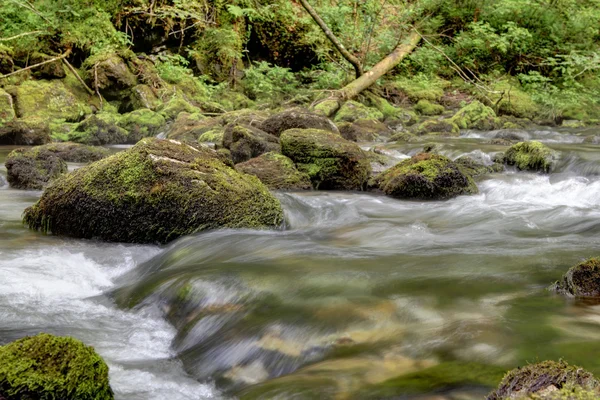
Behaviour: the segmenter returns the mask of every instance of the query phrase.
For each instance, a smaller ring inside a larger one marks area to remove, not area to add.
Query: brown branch
[[[61,55],[45,61],[29,66],[18,70],[5,75],[0,75],[0,79],[9,77],[10,76],[36,68],[56,61],[64,59],[70,55],[72,50],[68,49],[65,53]]]
[[[95,63],[94,66],[94,84],[96,93],[100,100],[100,108],[103,109],[103,99],[100,93],[99,89],[98,80],[98,76],[97,69],[98,63]]]
[[[0,42],[6,41],[10,41],[22,37],[30,35],[43,33],[45,31],[33,31],[31,32],[27,32],[16,35],[11,37],[5,38],[0,38]]]
[[[77,79],[88,92],[89,94],[93,95],[94,93],[85,83],[81,77],[79,75],[75,69],[66,59],[67,58],[62,58],[62,60],[68,68],[74,75]]]
[[[302,5],[305,9],[319,26],[324,33],[330,41],[336,48],[345,59],[354,67],[357,79],[363,74],[363,71],[360,60],[349,52],[343,45],[327,25],[325,22],[308,2],[307,0],[299,0]]]

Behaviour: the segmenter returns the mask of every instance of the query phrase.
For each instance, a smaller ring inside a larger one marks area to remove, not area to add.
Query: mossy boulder
[[[225,129],[222,127],[217,127],[205,132],[198,137],[198,142],[209,143],[213,143],[220,147],[222,146],[223,142],[224,135]]]
[[[192,114],[203,112],[200,108],[196,107],[181,97],[178,96],[171,99],[166,103],[159,109],[159,113],[167,120],[175,120],[180,113],[184,112]]]
[[[246,125],[254,127],[259,127],[269,116],[268,112],[249,109],[242,109],[240,110],[228,112],[218,117],[218,119],[223,126],[231,124],[235,124]]]
[[[8,400],[41,399],[113,400],[114,396],[110,386],[108,374],[109,370],[106,364],[93,348],[73,338],[67,337],[59,337],[43,333],[36,336],[24,338],[0,347],[0,398]]]
[[[12,96],[4,90],[0,88],[0,125],[4,123],[12,120],[16,118]]]
[[[264,131],[278,137],[285,131],[289,129],[319,129],[337,133],[339,133],[338,129],[335,124],[326,117],[318,115],[303,109],[291,109],[271,116],[261,123],[260,128]]]
[[[186,112],[182,112],[177,117],[170,127],[167,133],[167,138],[177,140],[182,140],[192,142],[198,141],[200,136],[205,133],[214,129],[222,128],[221,122],[215,118],[209,118],[199,113],[195,113],[191,114]]]
[[[65,69],[62,62],[58,61],[59,62],[54,61],[40,66],[34,69],[32,73],[34,77],[42,79],[62,79],[66,77]],[[49,56],[45,54],[37,52],[34,52],[29,59],[29,65],[39,64],[52,59],[56,57],[52,56]]]
[[[303,190],[312,189],[310,178],[307,174],[298,171],[292,160],[284,155],[272,152],[269,152],[245,162],[236,165],[236,169],[241,172],[252,175],[257,176],[268,188],[278,190]]]
[[[486,165],[480,162],[479,162],[468,156],[463,156],[454,161],[466,175],[469,175],[473,177],[492,173],[501,172],[504,170],[504,164],[496,162],[490,165]]]
[[[400,133],[393,134],[388,140],[388,142],[392,142],[407,143],[414,142],[418,140],[417,136],[409,132],[398,132]]]
[[[444,111],[444,107],[438,104],[435,104],[425,99],[420,99],[414,108],[419,114],[424,115],[430,116],[441,115]]]
[[[92,109],[88,98],[79,96],[70,90],[65,80],[57,80],[43,81],[27,80],[20,85],[12,88],[9,91],[15,99],[15,107],[17,115],[21,118],[36,117],[40,117],[47,120],[56,119],[63,119],[69,121],[80,121],[84,116],[92,113]]]
[[[358,102],[354,101],[346,101],[337,112],[334,119],[335,122],[353,122],[357,120],[364,119],[368,119],[383,120],[384,116],[382,112],[375,108],[368,107]]]
[[[505,154],[505,160],[508,165],[515,165],[519,170],[528,171],[533,171],[550,172],[554,166],[558,158],[557,153],[542,143],[537,141],[528,141],[524,142],[520,142],[510,147]]]
[[[226,127],[223,137],[223,146],[231,151],[231,155],[235,164],[247,161],[264,153],[273,151],[278,152],[280,151],[279,139],[272,135],[259,129],[250,126],[237,124],[231,124]]]
[[[146,109],[155,110],[160,107],[162,103],[158,97],[153,89],[149,85],[141,84],[132,88],[129,96],[128,103],[126,106],[130,111],[134,111],[138,109]]]
[[[141,243],[166,243],[181,236],[209,229],[226,228],[261,228],[278,227],[284,221],[280,203],[256,177],[239,173],[224,164],[217,152],[206,147],[195,147],[175,141],[149,138],[141,141],[129,150],[114,155],[62,176],[46,189],[39,201],[24,211],[24,221],[30,228],[52,234],[83,238],[98,238],[107,241]]]
[[[431,153],[420,153],[400,163],[377,176],[372,182],[372,186],[377,187],[387,195],[402,199],[429,200],[438,200],[449,199],[461,195],[478,194],[478,189],[471,176],[465,173],[458,164],[443,156]]]
[[[391,136],[392,132],[385,124],[377,120],[369,119],[362,119],[351,123],[342,123],[338,126],[341,136],[348,140],[356,142],[374,141]]]
[[[29,118],[16,119],[0,124],[0,145],[40,145],[50,142],[50,127],[48,121],[40,117],[27,117]]]
[[[520,118],[534,119],[539,114],[540,108],[533,100],[529,94],[522,89],[518,82],[500,81],[493,85],[494,91],[503,94],[490,94],[489,96],[492,102],[497,105],[500,114],[511,115]]]
[[[497,117],[496,114],[492,108],[486,106],[478,101],[474,101],[467,105],[457,112],[451,119],[460,129],[467,129],[490,130],[496,129],[501,126],[500,121]]]
[[[446,119],[444,120],[431,120],[425,121],[419,124],[412,127],[413,132],[419,135],[434,134],[444,136],[458,136],[460,132],[459,127],[451,120]]]
[[[577,397],[559,397],[560,392],[566,389],[572,393],[582,390],[588,392],[595,393],[600,398],[600,382],[589,372],[579,367],[570,365],[563,361],[544,361],[539,363],[528,365],[524,367],[514,369],[507,373],[496,390],[487,396],[487,400],[500,400],[536,398],[541,399],[573,399]]]
[[[571,296],[582,297],[600,297],[600,258],[591,258],[570,268],[560,281],[557,281],[552,288],[557,292]]]
[[[78,124],[74,131],[68,135],[69,139],[74,142],[90,145],[123,144],[128,142],[128,132],[120,126],[121,122],[121,116],[117,114],[108,112],[101,112],[90,116]]]
[[[313,187],[317,189],[360,190],[364,189],[371,173],[370,161],[364,151],[354,143],[343,138],[339,135],[328,131],[313,129],[293,129],[284,132],[281,136],[281,149],[283,154],[295,162],[299,171],[307,173],[312,181]]]
[[[121,91],[131,88],[138,84],[135,74],[130,69],[126,61],[117,53],[106,52],[91,57],[83,64],[86,69],[88,87],[96,88],[105,96],[110,99],[121,97]]]
[[[120,116],[117,124],[127,132],[127,142],[132,144],[146,137],[154,137],[166,129],[167,122],[162,115],[149,109],[140,109]]]
[[[25,189],[41,190],[53,180],[68,171],[66,162],[44,146],[38,147],[17,149],[8,154],[5,163],[7,171],[7,179],[12,188]]]

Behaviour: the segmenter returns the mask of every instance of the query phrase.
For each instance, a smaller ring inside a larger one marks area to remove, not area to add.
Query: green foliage
[[[294,75],[289,69],[280,67],[274,66],[266,62],[258,62],[246,70],[243,82],[244,92],[249,98],[259,100],[269,100],[275,103],[279,100],[290,96],[298,87],[299,83]]]
[[[156,66],[160,77],[167,82],[173,84],[177,84],[183,81],[184,79],[193,75],[192,71],[188,67],[190,62],[180,55],[160,55]]]

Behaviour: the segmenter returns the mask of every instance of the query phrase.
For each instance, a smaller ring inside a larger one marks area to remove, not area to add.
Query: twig
[[[9,77],[10,76],[29,70],[60,60],[64,59],[70,55],[72,50],[68,49],[65,53],[61,55],[45,61],[23,68],[5,75],[0,75],[0,79]]]
[[[103,99],[99,91],[98,78],[97,69],[98,63],[95,63],[94,66],[94,84],[97,96],[99,97],[100,101],[100,108],[103,109]]]
[[[31,3],[27,2],[27,4],[23,4],[15,0],[11,0],[12,2],[18,6],[28,9],[33,12],[41,18],[45,20],[47,23],[52,24],[52,22],[47,18],[40,13]]]
[[[88,92],[88,93],[93,95],[94,93],[85,83],[81,77],[79,75],[75,69],[66,59],[67,58],[62,58],[62,60],[68,68],[75,76],[77,79]]]
[[[27,32],[16,35],[11,37],[5,38],[0,38],[0,42],[13,40],[18,38],[30,35],[42,33],[45,31],[33,31],[31,32]]]

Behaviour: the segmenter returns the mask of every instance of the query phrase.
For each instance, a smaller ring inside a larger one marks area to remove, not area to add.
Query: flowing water
[[[26,230],[20,223],[21,212],[38,199],[40,192],[10,190],[0,177],[0,344],[41,331],[76,337],[94,346],[109,364],[111,383],[118,399],[206,399],[213,398],[344,399],[381,398],[480,399],[508,368],[539,360],[562,358],[600,374],[600,304],[563,298],[546,289],[572,265],[598,253],[600,226],[600,146],[595,144],[597,130],[558,130],[545,129],[510,133],[544,141],[562,154],[555,174],[546,175],[509,171],[479,178],[480,194],[439,202],[401,201],[374,194],[334,192],[279,193],[289,223],[284,231],[223,230],[185,237],[165,247],[113,244],[46,236]],[[508,132],[464,132],[460,139],[439,139],[439,152],[453,158],[467,154],[486,162],[505,147],[489,144],[489,139]],[[380,149],[400,160],[417,152],[423,144],[385,145]],[[10,148],[1,147],[1,164]]]

